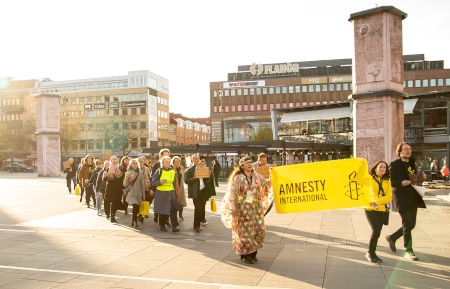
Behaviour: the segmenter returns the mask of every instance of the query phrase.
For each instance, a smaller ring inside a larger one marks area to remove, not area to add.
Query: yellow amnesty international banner
[[[336,209],[367,206],[370,202],[370,195],[368,183],[368,165],[366,160],[359,158],[319,162],[276,167],[271,170],[271,175],[276,211],[282,214]]]

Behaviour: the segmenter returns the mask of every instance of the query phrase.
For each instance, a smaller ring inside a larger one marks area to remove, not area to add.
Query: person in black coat
[[[76,177],[76,175],[78,166],[79,165],[75,164],[73,157],[69,159],[70,168],[66,168],[64,171],[66,174],[66,179],[67,185],[69,192],[70,195],[71,193],[71,183],[73,183],[74,189],[74,191],[77,184]]]
[[[399,212],[402,220],[402,227],[401,227],[391,235],[386,236],[390,249],[394,252],[396,252],[396,248],[395,244],[396,240],[403,236],[405,251],[404,257],[411,260],[417,261],[418,257],[414,254],[412,246],[412,237],[411,232],[414,228],[416,224],[417,214],[418,208],[427,208],[422,198],[416,190],[411,186],[410,175],[418,173],[417,171],[414,160],[411,156],[412,150],[412,145],[406,142],[402,142],[397,147],[397,154],[399,158],[391,163],[389,168],[391,177],[391,182],[393,189],[393,196],[390,208],[395,212]]]

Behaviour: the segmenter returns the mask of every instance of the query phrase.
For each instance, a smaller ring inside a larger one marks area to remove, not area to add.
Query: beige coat
[[[141,171],[143,172],[143,176],[145,191],[150,191],[151,181],[151,175],[150,171],[148,167],[144,166],[143,170],[141,167]]]

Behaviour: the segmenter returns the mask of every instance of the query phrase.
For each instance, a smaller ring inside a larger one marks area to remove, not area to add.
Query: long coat
[[[183,184],[184,180],[185,173],[183,170],[179,169],[175,169],[176,174],[175,177],[178,178],[179,183],[180,187],[180,195],[176,195],[175,193],[175,198],[177,201],[179,203],[185,207],[187,206],[185,189],[184,182]]]
[[[195,171],[196,167],[194,165],[192,166],[186,170],[185,179],[185,183],[188,184],[188,198],[197,198],[199,197],[200,189],[200,179],[194,177],[195,175]],[[216,196],[214,181],[212,177],[209,178],[203,178],[203,180],[205,187],[204,194],[203,198],[204,197],[206,201],[212,196]]]
[[[414,208],[427,208],[422,198],[419,194],[411,185],[405,186],[401,185],[403,180],[410,180],[409,175],[410,175],[406,167],[401,158],[399,158],[392,162],[389,167],[390,171],[391,178],[391,182],[393,189],[392,201],[390,206],[390,210],[401,213],[405,213]],[[410,161],[414,168],[414,174],[415,172],[414,159],[411,158]]]
[[[120,202],[122,201],[123,187],[123,181],[124,177],[123,173],[121,177],[117,177],[115,176],[111,179],[108,178],[108,169],[104,172],[103,176],[103,180],[106,180],[105,200]]]
[[[134,204],[141,205],[143,197],[145,194],[145,188],[143,176],[143,173],[140,171],[136,173],[133,169],[129,169],[128,172],[131,175],[129,179],[124,178],[123,183],[124,188],[128,187],[130,183],[132,183],[135,178],[137,173],[137,178],[133,185],[132,186],[130,191],[128,191],[126,198],[126,202],[133,205]]]
[[[268,199],[268,195],[269,187],[267,181],[259,174],[252,172],[250,184],[244,174],[237,174],[231,182],[228,188],[221,205],[222,221],[225,226],[232,229],[232,240],[233,248],[237,254],[244,255],[253,253],[264,246],[265,236],[265,229],[264,214],[267,209],[269,204]],[[246,198],[249,191],[253,192],[252,203],[246,202]]]

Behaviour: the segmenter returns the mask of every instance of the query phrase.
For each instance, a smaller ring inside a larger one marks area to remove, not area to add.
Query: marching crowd
[[[160,149],[159,162],[146,161],[145,157],[131,158],[125,156],[119,160],[115,155],[103,163],[88,154],[78,167],[73,159],[69,159],[70,167],[65,169],[68,189],[71,194],[72,183],[80,189],[80,203],[85,195],[86,204],[89,209],[91,198],[100,217],[103,202],[105,216],[112,223],[116,223],[116,212],[122,210],[126,215],[130,204],[132,208],[132,226],[136,228],[148,217],[149,205],[153,203],[154,222],[159,224],[160,231],[167,232],[167,228],[172,228],[173,233],[179,232],[179,221],[184,219],[183,208],[187,206],[184,184],[188,187],[187,197],[193,199],[194,211],[193,228],[198,234],[208,224],[205,215],[205,207],[208,200],[217,194],[214,187],[218,186],[216,169],[218,162],[214,160],[214,173],[210,171],[208,177],[197,175],[197,168],[206,167],[206,160],[201,160],[198,154],[191,155],[192,165],[186,169],[181,164],[181,159],[176,156],[171,159],[169,149]],[[410,179],[411,175],[418,175],[414,160],[411,155],[412,151],[411,144],[403,142],[398,145],[396,153],[398,158],[389,165],[384,161],[378,161],[370,170],[370,201],[365,208],[365,214],[372,231],[369,243],[369,249],[365,257],[370,262],[379,263],[383,261],[376,255],[376,248],[383,225],[387,225],[389,221],[389,210],[399,212],[403,225],[391,235],[385,237],[392,252],[396,251],[395,241],[403,236],[405,251],[404,257],[410,260],[419,260],[413,251],[411,231],[415,228],[418,208],[426,208],[424,201],[414,188]],[[264,217],[272,205],[269,199],[269,191],[271,187],[271,180],[256,172],[259,166],[267,166],[267,156],[262,152],[254,164],[248,155],[241,158],[228,179],[228,187],[221,205],[221,219],[226,228],[231,228],[233,248],[245,262],[251,264],[257,261],[256,252],[264,246],[265,232]],[[146,207],[141,206],[144,201],[148,202]]]

